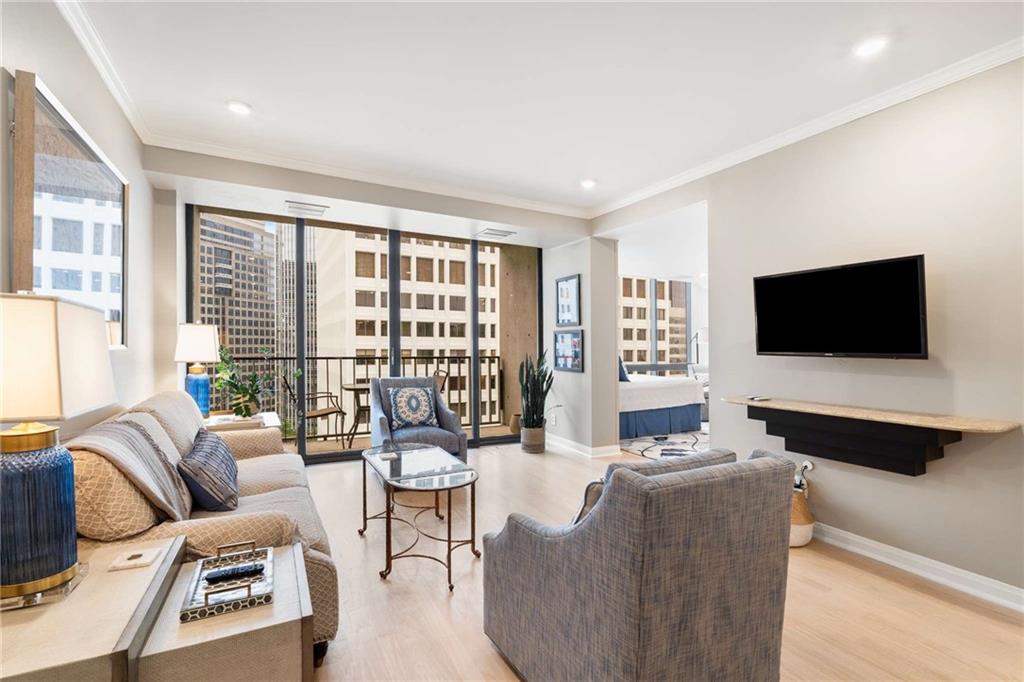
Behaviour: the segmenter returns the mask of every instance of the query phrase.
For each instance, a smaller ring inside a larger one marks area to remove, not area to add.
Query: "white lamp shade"
[[[216,325],[190,324],[179,324],[175,356],[175,362],[208,363],[217,362],[219,358],[219,343]]]
[[[10,422],[62,420],[117,403],[110,356],[108,332],[103,312],[94,308],[52,297],[0,294],[0,345],[0,421]]]

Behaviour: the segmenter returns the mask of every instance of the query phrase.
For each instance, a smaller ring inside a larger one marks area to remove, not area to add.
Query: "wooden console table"
[[[786,450],[913,476],[926,473],[926,463],[943,457],[943,446],[961,441],[964,433],[999,434],[1019,428],[1020,424],[1015,422],[879,409],[774,398],[759,401],[743,396],[724,397],[725,402],[747,406],[747,418],[765,421],[767,434],[784,437]]]

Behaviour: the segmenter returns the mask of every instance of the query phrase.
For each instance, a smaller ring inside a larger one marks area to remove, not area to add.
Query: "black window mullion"
[[[295,299],[296,367],[298,371],[296,377],[296,390],[298,403],[295,407],[296,419],[296,441],[298,453],[306,460],[306,422],[305,418],[306,404],[306,353],[305,338],[306,314],[305,297],[306,283],[305,222],[303,218],[295,218]]]
[[[471,240],[470,245],[470,261],[469,265],[470,273],[470,294],[469,299],[472,303],[470,308],[471,347],[470,382],[471,439],[475,446],[480,440],[480,367],[479,334],[479,240]]]

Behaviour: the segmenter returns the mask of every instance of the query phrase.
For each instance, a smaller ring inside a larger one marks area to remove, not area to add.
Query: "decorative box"
[[[197,561],[180,613],[180,622],[184,623],[271,603],[273,602],[273,548],[256,548],[253,542],[219,546],[217,555]],[[254,564],[263,566],[263,572],[251,577],[225,581],[211,585],[205,579],[212,571],[247,564]],[[247,550],[231,552],[225,550],[248,546]]]

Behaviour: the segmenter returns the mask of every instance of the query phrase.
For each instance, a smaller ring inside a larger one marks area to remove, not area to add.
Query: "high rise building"
[[[58,296],[83,304],[103,309],[107,320],[116,324],[122,320],[122,266],[123,254],[122,207],[120,202],[36,191],[34,198],[33,261],[33,290],[36,294]],[[120,337],[116,334],[111,340],[118,344]]]
[[[452,407],[468,423],[471,413],[470,398],[471,306],[477,305],[481,374],[481,423],[501,421],[501,392],[499,310],[500,247],[481,246],[478,255],[479,300],[470,302],[469,246],[463,242],[407,237],[402,239],[400,263],[401,350],[404,375],[428,376],[438,369],[448,372],[445,395]],[[201,322],[219,325],[222,341],[236,357],[248,358],[242,364],[243,370],[274,374],[294,387],[295,329],[295,226],[221,214],[202,213],[200,217],[198,300]],[[388,374],[388,233],[308,226],[305,233],[306,288],[306,390],[335,395],[347,414],[348,425],[357,413],[356,395],[341,387]],[[266,349],[280,360],[268,364],[254,358]],[[279,403],[278,408],[291,414],[291,407]],[[288,392],[279,390],[279,402]]]
[[[619,352],[624,364],[687,363],[687,299],[688,283],[680,280],[657,280],[632,276],[622,276],[620,280],[619,313]],[[682,373],[684,370],[670,370],[666,373]]]

